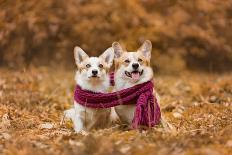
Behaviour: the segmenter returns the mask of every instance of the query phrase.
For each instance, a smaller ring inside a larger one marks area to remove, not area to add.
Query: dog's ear
[[[150,40],[146,40],[138,50],[138,52],[142,52],[142,53],[145,57],[150,59],[151,55],[152,48],[152,44]]]
[[[112,47],[108,48],[101,56],[100,54],[100,58],[104,60],[104,61],[108,66],[109,68],[113,63],[114,55],[114,51]]]
[[[89,57],[80,47],[76,46],[74,49],[74,56],[76,64],[78,65],[84,60]]]
[[[121,43],[115,42],[114,41],[112,45],[114,52],[114,57],[117,58],[121,57],[121,56],[123,52],[123,50],[120,44]]]

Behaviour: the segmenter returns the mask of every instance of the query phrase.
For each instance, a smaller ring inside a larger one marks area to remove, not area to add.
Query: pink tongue
[[[140,76],[139,73],[131,73],[133,81],[134,80],[138,80]]]

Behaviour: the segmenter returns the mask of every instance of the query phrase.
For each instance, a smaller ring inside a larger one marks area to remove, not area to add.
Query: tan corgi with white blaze
[[[120,91],[120,90],[135,86],[136,85],[141,84],[148,81],[152,81],[153,79],[153,71],[151,67],[150,66],[150,61],[151,57],[152,45],[150,41],[146,40],[138,50],[133,52],[128,52],[123,50],[121,46],[118,42],[114,42],[112,45],[115,55],[115,91]],[[135,104],[130,104],[132,105],[122,105],[115,107],[115,110],[118,115],[121,122],[127,124],[131,124],[132,121],[134,117],[135,108]],[[162,123],[164,127],[171,127],[171,125],[167,123],[163,117],[161,115],[161,123]],[[154,91],[154,95],[157,99],[159,104],[159,97],[155,90]]]

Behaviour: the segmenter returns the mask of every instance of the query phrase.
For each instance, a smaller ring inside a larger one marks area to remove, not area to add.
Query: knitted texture
[[[156,98],[154,97],[153,92],[154,84],[150,81],[143,83],[123,90],[111,93],[98,93],[86,90],[81,89],[81,87],[77,85],[75,89],[74,95],[74,99],[77,103],[89,108],[110,108],[115,106],[122,105],[135,104],[136,108],[135,109],[133,121],[132,120],[132,125],[134,128],[138,128],[139,126],[143,126],[152,127],[158,124],[160,121],[161,114],[159,105]]]
[[[109,74],[110,82],[111,86],[114,86],[115,85],[114,76],[114,72],[112,72]]]

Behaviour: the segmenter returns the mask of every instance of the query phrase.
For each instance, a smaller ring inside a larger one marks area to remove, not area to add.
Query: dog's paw
[[[72,119],[73,120],[75,113],[75,109],[74,108],[70,108],[70,109],[64,111],[64,118],[67,119]]]
[[[73,128],[73,121],[75,113],[74,108],[70,108],[72,109],[65,110],[62,117],[60,124],[61,126],[65,125],[64,126],[70,129]]]

